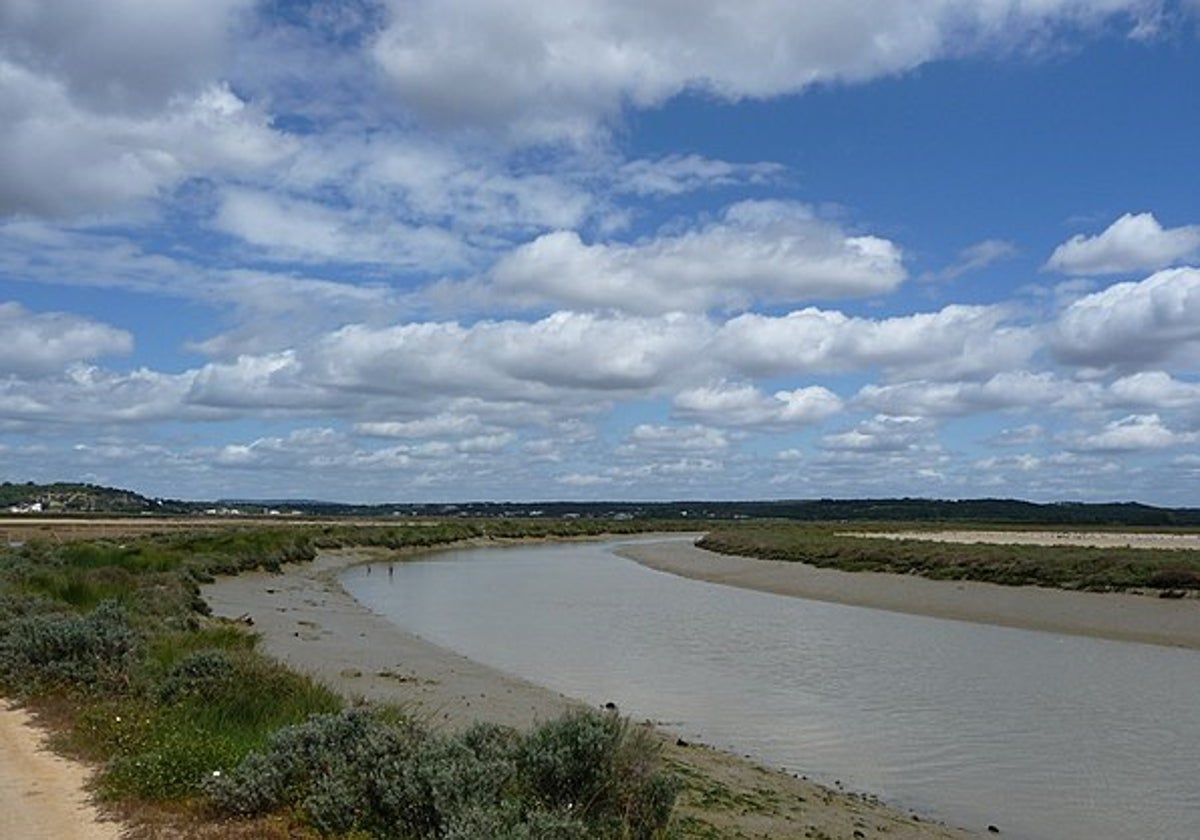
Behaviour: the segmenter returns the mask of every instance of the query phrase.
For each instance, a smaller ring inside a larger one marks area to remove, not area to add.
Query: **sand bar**
[[[1076,592],[1034,587],[1015,587],[968,581],[939,581],[908,575],[826,569],[796,562],[757,559],[709,552],[682,541],[623,546],[618,553],[655,569],[696,579],[778,594],[921,615],[1013,627],[1163,645],[1200,649],[1200,598],[1172,600],[1137,594]]]
[[[396,556],[358,551],[323,552],[312,564],[287,565],[281,574],[258,573],[223,579],[204,587],[203,595],[218,617],[251,619],[261,638],[259,649],[350,697],[400,704],[435,728],[458,729],[478,719],[522,727],[552,718],[580,702],[470,660],[406,632],[359,604],[337,584],[337,572],[355,563],[374,562],[385,568]],[[700,792],[686,793],[678,812],[698,816],[726,836],[790,838],[833,837],[903,840],[966,840],[984,835],[952,829],[851,793],[835,790],[699,745],[682,745],[663,733],[666,760],[678,772],[705,780],[697,785],[718,797],[735,791],[743,796],[735,807],[699,809],[687,799],[700,800]]]

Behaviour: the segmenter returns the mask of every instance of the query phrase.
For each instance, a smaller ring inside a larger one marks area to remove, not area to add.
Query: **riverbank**
[[[398,705],[430,726],[454,729],[478,720],[523,727],[555,717],[579,702],[487,667],[405,632],[364,608],[337,584],[337,573],[353,564],[370,563],[373,574],[386,575],[389,563],[402,561],[394,554],[354,550],[322,553],[313,563],[285,566],[282,574],[258,573],[223,579],[204,587],[203,595],[217,616],[251,621],[261,637],[259,650],[311,676],[349,697]],[[974,835],[922,820],[855,794],[829,789],[702,746],[681,744],[664,733],[665,761],[688,782],[677,811],[684,825],[698,827],[690,836],[704,837],[707,825],[724,837],[804,838],[809,837],[900,838],[904,840],[966,840]]]
[[[906,575],[872,572],[850,572],[820,568],[803,563],[749,558],[706,551],[685,542],[676,541],[622,547],[619,554],[654,569],[695,579],[779,594],[905,613],[1027,629],[1188,648],[1200,650],[1200,599],[1172,600],[1137,594],[1077,592],[1033,587],[1017,587],[970,581],[941,581]]]

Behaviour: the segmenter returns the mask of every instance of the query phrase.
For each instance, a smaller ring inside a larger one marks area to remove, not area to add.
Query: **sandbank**
[[[658,570],[705,581],[785,595],[919,615],[1100,638],[1200,649],[1200,598],[1164,599],[1142,594],[1077,592],[1035,587],[1017,587],[970,581],[938,581],[910,575],[869,572],[848,572],[791,562],[718,554],[681,541],[627,545],[618,550],[621,555]]]
[[[249,621],[261,637],[259,649],[351,698],[398,704],[434,728],[457,729],[479,720],[521,727],[553,718],[581,702],[475,662],[404,631],[364,607],[339,586],[336,574],[352,564],[400,562],[396,555],[358,550],[324,552],[310,564],[288,564],[280,574],[257,573],[222,579],[203,588],[203,595],[216,616]],[[904,840],[962,840],[982,836],[954,829],[878,803],[869,797],[831,789],[704,746],[678,743],[676,737],[661,732],[666,763],[689,781],[676,812],[683,818],[694,817],[712,826],[723,836],[788,838],[835,837]]]

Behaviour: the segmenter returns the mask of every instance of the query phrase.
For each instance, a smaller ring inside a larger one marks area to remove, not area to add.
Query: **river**
[[[484,663],[594,704],[612,701],[633,718],[654,720],[673,732],[800,774],[878,796],[893,804],[976,831],[991,823],[1016,840],[1193,840],[1200,835],[1200,652],[988,626],[778,596],[694,581],[651,570],[611,553],[615,543],[567,543],[440,552],[418,562],[397,563],[387,576],[351,568],[340,579],[351,594],[404,629]]]

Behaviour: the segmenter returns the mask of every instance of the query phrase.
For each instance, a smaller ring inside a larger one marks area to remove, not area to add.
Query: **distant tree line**
[[[724,501],[691,500],[652,502],[610,501],[569,501],[351,504],[307,499],[184,501],[148,498],[131,491],[88,484],[61,483],[47,484],[0,483],[0,510],[42,501],[47,511],[107,513],[156,513],[182,515],[233,510],[250,515],[278,512],[324,517],[361,516],[635,520],[695,520],[701,529],[705,520],[780,519],[808,522],[863,521],[977,523],[1060,526],[1119,527],[1200,527],[1200,508],[1164,508],[1132,502],[1089,503],[1081,502],[1037,503],[1014,499],[988,498],[950,500],[909,498]]]

